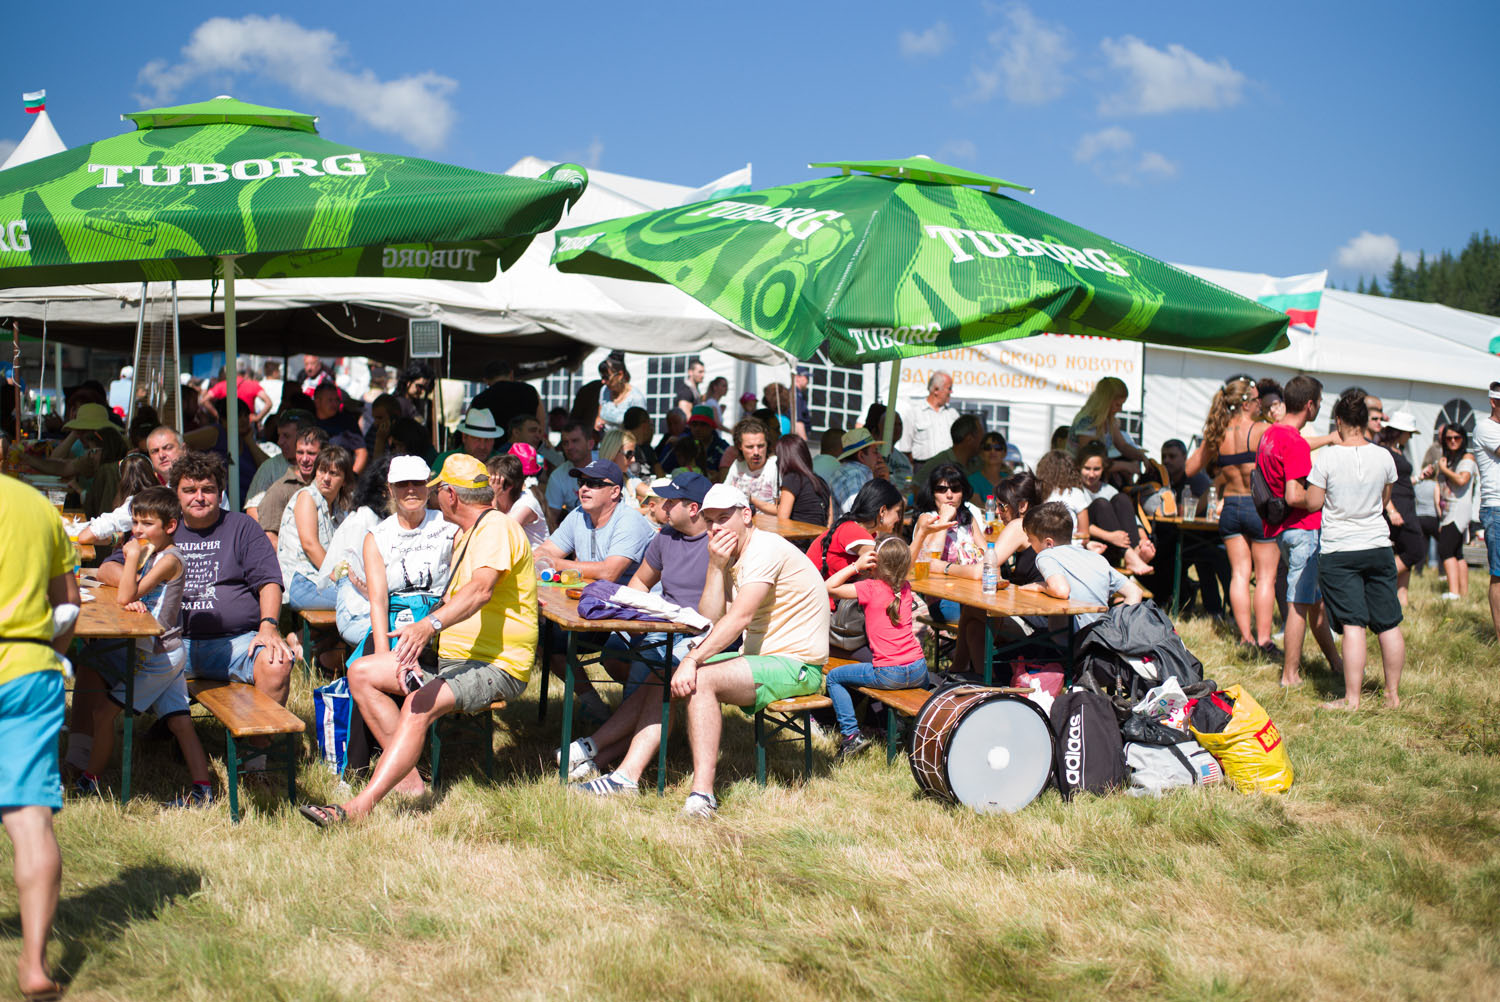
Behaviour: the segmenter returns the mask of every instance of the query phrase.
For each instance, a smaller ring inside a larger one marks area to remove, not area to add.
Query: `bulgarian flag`
[[[25,104],[25,109],[28,114],[37,114],[45,109],[45,98],[46,94],[45,90],[41,90],[34,92],[29,92],[23,93],[23,100]]]
[[[1291,323],[1315,331],[1322,290],[1326,283],[1326,271],[1282,278],[1268,278],[1255,297],[1258,302],[1270,308],[1288,314]]]

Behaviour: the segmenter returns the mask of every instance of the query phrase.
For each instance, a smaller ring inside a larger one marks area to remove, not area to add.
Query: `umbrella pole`
[[[221,259],[224,282],[225,364],[226,392],[226,432],[229,455],[229,497],[232,510],[237,510],[240,496],[240,445],[238,424],[237,365],[237,341],[235,295],[235,257],[225,254]]]
[[[889,457],[895,446],[893,434],[896,416],[897,398],[902,360],[898,357],[891,361],[891,370],[881,439],[886,443],[883,454]]]

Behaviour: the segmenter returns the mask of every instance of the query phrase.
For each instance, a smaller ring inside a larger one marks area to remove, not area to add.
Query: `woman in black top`
[[[1385,512],[1396,560],[1398,597],[1403,608],[1407,602],[1411,569],[1425,560],[1427,545],[1416,509],[1415,489],[1413,483],[1413,467],[1404,450],[1415,429],[1415,423],[1410,413],[1398,411],[1391,414],[1380,434],[1380,443],[1392,455],[1397,474]]]
[[[777,518],[794,520],[828,526],[832,520],[832,497],[828,485],[813,471],[810,451],[805,441],[797,436],[789,435],[779,438],[775,448],[781,484],[778,500]]]

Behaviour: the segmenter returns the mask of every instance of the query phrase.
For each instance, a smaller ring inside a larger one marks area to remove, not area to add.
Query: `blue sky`
[[[49,111],[65,142],[77,145],[121,131],[119,112],[224,94],[320,114],[320,131],[339,141],[500,171],[527,153],[695,187],[751,161],[757,186],[809,179],[808,161],[926,155],[1037,187],[1029,202],[1167,260],[1283,275],[1328,268],[1337,283],[1385,269],[1395,254],[1460,248],[1473,230],[1500,230],[1495,113],[1500,5],[1489,3],[1030,3],[490,4],[370,3],[273,5],[207,15],[201,4],[29,5],[9,18],[11,44],[0,72],[0,153],[25,133],[20,93],[45,87]]]

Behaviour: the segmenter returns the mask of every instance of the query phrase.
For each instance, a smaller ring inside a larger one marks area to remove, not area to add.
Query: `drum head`
[[[947,773],[950,787],[959,802],[981,813],[1014,813],[1029,804],[1046,786],[1053,771],[1054,743],[1051,729],[1044,715],[1034,704],[1023,698],[999,694],[970,708],[958,724],[947,748]]]

